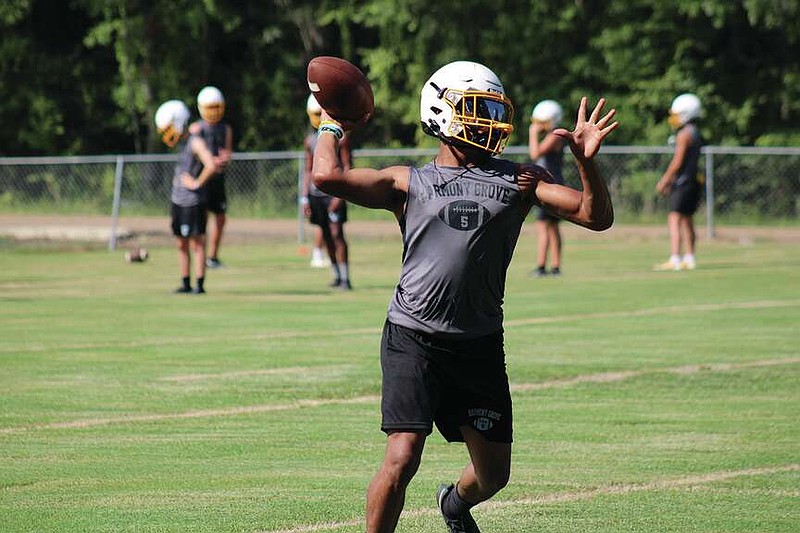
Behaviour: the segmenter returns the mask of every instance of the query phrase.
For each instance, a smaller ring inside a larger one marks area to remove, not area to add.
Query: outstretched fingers
[[[611,109],[608,113],[598,120],[597,119],[596,124],[600,129],[604,128],[609,121],[614,117],[616,113],[616,109]]]
[[[616,121],[610,123],[616,114],[616,109],[613,108],[600,118],[600,115],[606,103],[606,99],[601,97],[594,108],[589,118],[588,124],[593,125],[598,131],[600,140],[604,139],[609,133],[618,127],[619,123]]]
[[[581,124],[586,122],[587,111],[588,99],[586,96],[583,96],[580,101],[579,108],[576,121],[576,129]]]
[[[597,124],[599,115],[606,101],[606,99],[601,97],[592,112],[589,121],[593,123]]]
[[[606,115],[596,122],[596,126],[600,129],[601,136],[604,137],[619,126],[619,122],[615,121],[609,125],[609,123],[613,118],[616,114],[616,109],[611,109]]]
[[[619,123],[620,122],[616,121],[604,128],[600,131],[600,132],[603,138],[605,138],[608,134],[614,130],[619,126]]]
[[[579,138],[590,131],[595,131],[600,140],[604,139],[608,134],[620,125],[617,121],[611,122],[616,114],[616,109],[611,109],[604,116],[600,116],[607,101],[605,98],[600,98],[587,119],[588,97],[583,96],[580,101],[579,107],[576,120],[575,129],[571,131],[561,128],[554,130],[553,133],[571,143],[579,142]]]

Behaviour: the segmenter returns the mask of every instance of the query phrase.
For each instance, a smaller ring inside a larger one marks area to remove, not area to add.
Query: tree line
[[[581,96],[606,97],[617,110],[621,126],[614,134],[612,143],[641,145],[664,144],[670,132],[665,119],[671,99],[684,91],[698,94],[706,111],[700,127],[708,143],[738,145],[800,145],[800,4],[799,0],[305,0],[271,0],[255,2],[226,0],[4,0],[0,5],[0,122],[0,155],[70,155],[155,152],[163,150],[154,131],[153,114],[162,100],[181,98],[193,109],[197,93],[205,84],[220,87],[227,99],[227,117],[234,127],[236,151],[299,150],[308,124],[304,110],[308,92],[305,76],[307,62],[317,54],[344,57],[363,69],[373,86],[377,108],[373,120],[355,135],[356,146],[387,147],[430,145],[418,125],[419,89],[430,74],[443,64],[460,58],[484,63],[498,74],[517,110],[511,144],[525,144],[531,108],[541,99],[555,99],[565,107],[567,123]]]

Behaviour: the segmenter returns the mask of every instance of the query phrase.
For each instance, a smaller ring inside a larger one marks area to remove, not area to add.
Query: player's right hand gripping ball
[[[322,108],[334,119],[341,122],[347,122],[355,124],[364,124],[369,120],[374,110],[374,98],[370,83],[361,70],[351,63],[343,59],[329,56],[317,56],[310,61],[307,68],[307,80],[309,88]]]

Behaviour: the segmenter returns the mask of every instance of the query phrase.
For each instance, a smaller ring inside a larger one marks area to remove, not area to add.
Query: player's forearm
[[[670,182],[673,181],[677,173],[681,166],[682,161],[674,157],[669,164],[663,175],[668,178]]]
[[[197,178],[197,184],[198,188],[203,186],[216,174],[218,169],[215,164],[210,166],[206,165],[203,169],[200,174]]]
[[[529,143],[529,156],[531,160],[535,160],[539,158],[540,155],[539,150],[539,144],[538,140],[535,136],[531,136]]]
[[[329,194],[333,194],[336,189],[345,179],[342,165],[338,153],[338,140],[334,134],[326,133],[319,136],[314,154],[313,164],[311,177],[316,187]]]
[[[583,188],[581,196],[581,205],[579,209],[580,224],[595,231],[602,231],[610,228],[614,220],[613,208],[610,194],[604,180],[600,175],[592,159],[578,161],[579,173]]]

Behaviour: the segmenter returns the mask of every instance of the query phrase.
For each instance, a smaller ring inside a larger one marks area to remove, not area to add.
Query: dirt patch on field
[[[107,216],[29,215],[0,214],[0,237],[15,241],[63,243],[78,242],[88,244],[107,245],[111,234],[112,220]],[[226,229],[226,242],[230,244],[253,244],[292,240],[299,241],[304,234],[306,242],[311,234],[311,226],[306,223],[300,228],[296,219],[241,219],[230,216]],[[120,246],[169,245],[173,242],[168,217],[121,217],[116,228],[117,241]],[[714,239],[746,244],[764,240],[800,244],[800,227],[761,227],[727,226],[717,228]],[[668,236],[666,226],[646,226],[618,224],[609,230],[598,234],[570,224],[564,224],[562,228],[566,238],[575,239],[587,238],[609,240],[666,240]],[[348,235],[355,239],[399,239],[399,230],[395,221],[388,220],[357,220],[348,222],[346,226]],[[528,221],[523,227],[523,235],[533,234],[533,221]],[[698,227],[698,235],[701,240],[707,239],[705,227]]]

